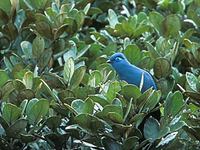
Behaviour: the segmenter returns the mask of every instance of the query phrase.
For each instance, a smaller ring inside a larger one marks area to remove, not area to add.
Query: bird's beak
[[[105,61],[108,63],[111,63],[111,61],[109,60]]]

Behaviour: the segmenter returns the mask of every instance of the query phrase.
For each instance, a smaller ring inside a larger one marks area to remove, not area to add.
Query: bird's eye
[[[118,61],[122,60],[123,58],[120,57],[116,57],[115,60]]]

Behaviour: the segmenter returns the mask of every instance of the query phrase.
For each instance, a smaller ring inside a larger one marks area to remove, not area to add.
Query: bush
[[[135,0],[130,1],[126,0],[100,0],[21,0],[17,1],[1,0],[0,5],[0,85],[1,112],[0,121],[0,149],[101,149],[116,150],[121,149],[125,150],[134,149],[200,149],[199,139],[200,125],[199,111],[200,103],[200,42],[200,19],[199,0],[181,0],[177,1],[169,0]],[[119,51],[124,53],[130,62],[153,73],[159,89],[158,91],[150,89],[142,94],[138,87],[119,81],[115,73],[106,61],[110,55]],[[152,117],[145,119],[147,115],[157,110],[161,110],[161,119],[157,120]],[[145,118],[144,131],[138,128]]]

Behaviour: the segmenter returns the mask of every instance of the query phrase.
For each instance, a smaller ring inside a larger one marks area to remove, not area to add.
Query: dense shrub
[[[15,149],[102,149],[114,150],[145,149],[200,149],[200,125],[199,111],[200,103],[200,23],[200,0],[117,0],[0,0],[0,98],[1,102],[0,131],[0,150]],[[151,89],[142,94],[139,88],[119,80],[110,65],[105,62],[114,52],[123,52],[131,63],[151,72],[159,88],[158,92]],[[143,131],[138,128],[146,115],[159,109],[162,115],[160,121],[152,117],[145,120]]]

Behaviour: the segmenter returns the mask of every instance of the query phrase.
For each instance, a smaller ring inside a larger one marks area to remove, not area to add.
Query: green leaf
[[[111,105],[106,105],[100,113],[99,111],[96,115],[100,118],[105,119],[103,120],[108,120],[113,122],[122,124],[123,122],[123,111],[121,106]]]
[[[152,117],[151,117],[147,119],[144,125],[144,136],[145,138],[150,140],[152,142],[156,140],[158,138],[160,125],[158,121]]]
[[[102,143],[106,150],[122,150],[122,146],[116,141],[108,137],[104,136],[102,139]]]
[[[32,105],[36,105],[34,104],[39,101],[37,98],[34,98],[30,100],[27,105],[25,110],[26,112],[26,114],[28,114],[32,108],[34,106]]]
[[[170,14],[172,15],[168,15],[162,22],[162,27],[161,25],[162,29],[162,34],[163,32],[164,36],[168,37],[172,37],[174,38],[178,37],[180,29],[181,29],[181,23],[179,17],[175,14]]]
[[[23,82],[27,89],[32,89],[33,85],[33,73],[29,71],[30,72],[26,72],[23,79]]]
[[[141,96],[141,92],[139,88],[137,86],[130,84],[125,85],[123,88],[122,88],[120,93],[128,100],[130,100],[132,97],[134,101],[135,100],[139,97]]]
[[[74,9],[70,11],[70,15],[69,16],[74,19],[75,19],[76,25],[77,26],[74,26],[76,30],[81,28],[81,27],[83,24],[85,15],[83,11],[79,11],[76,9]]]
[[[189,72],[186,72],[186,78],[187,82],[192,90],[197,91],[196,85],[198,82],[198,81],[197,77],[193,74]]]
[[[43,117],[46,115],[49,110],[49,101],[45,99],[41,99],[34,104],[33,105],[28,112],[27,115],[28,120],[30,124],[37,124],[42,118]]]
[[[52,31],[51,22],[45,21],[40,21],[40,20],[36,22],[35,25],[37,26],[34,26],[39,34],[42,36],[47,37],[45,38],[51,39],[53,38]],[[39,47],[40,49],[37,51],[39,52],[44,49],[42,49],[43,43],[41,37],[39,38],[41,39],[37,40],[41,42],[37,44],[40,44],[35,46],[35,47]],[[36,55],[37,55],[36,53],[38,52],[36,51],[32,53]]]
[[[142,112],[151,111],[158,103],[161,97],[161,92],[159,91],[153,91],[146,101],[146,102],[142,109]]]
[[[6,103],[3,108],[2,115],[2,116],[5,120],[7,123],[11,125],[13,123],[21,116],[21,112],[22,110],[18,107],[15,105],[10,103]]]
[[[61,36],[65,33],[65,31],[69,30],[69,27],[71,27],[67,24],[63,24],[65,25],[60,26],[55,33],[54,38],[55,39],[59,38]]]
[[[7,73],[5,72],[7,71],[1,70],[0,71],[0,87],[2,87],[9,79],[9,77]]]
[[[49,0],[24,0],[25,4],[31,9],[41,9],[45,6],[48,1]]]
[[[54,131],[57,129],[55,128],[58,128],[61,123],[61,118],[58,116],[52,116],[48,118],[45,123],[48,127]]]
[[[111,9],[109,9],[108,12],[108,19],[109,23],[112,28],[115,28],[115,26],[118,22],[119,24],[118,19],[116,13]]]
[[[166,78],[170,74],[172,69],[171,66],[170,62],[166,59],[161,57],[159,59],[158,57],[155,61],[154,67],[153,70],[154,68],[154,73],[157,78]]]
[[[183,121],[179,120],[176,119],[178,118],[174,118],[170,124],[170,131],[172,132],[177,131],[182,128],[182,127],[186,125],[187,124]]]
[[[2,33],[6,34],[9,38],[11,40],[15,40],[17,38],[18,32],[17,28],[16,27],[13,23],[10,22],[8,23],[2,27],[3,31],[2,29]]]
[[[95,133],[99,130],[104,128],[104,124],[101,120],[96,117],[89,114],[81,114],[79,115],[74,118],[77,123],[83,128],[90,131],[91,133]]]
[[[65,81],[69,84],[74,73],[75,69],[74,62],[73,58],[70,57],[70,58],[66,60],[64,67],[64,69],[63,76]]]
[[[39,58],[38,62],[38,66],[41,70],[42,69],[48,66],[50,63],[52,56],[53,53],[51,49],[47,49],[43,51]]]
[[[8,137],[17,138],[19,138],[20,134],[20,133],[25,132],[25,129],[28,123],[29,122],[25,119],[20,119],[18,120],[8,128],[7,127],[6,133]]]
[[[150,21],[153,25],[158,33],[161,34],[162,20],[163,22],[164,18],[159,12],[153,11],[149,13],[149,17]]]
[[[110,112],[107,114],[107,118],[113,122],[116,123],[122,124],[123,123],[123,119],[121,115],[115,112]]]
[[[8,99],[10,94],[14,91],[15,88],[12,81],[9,81],[5,83],[4,86],[1,87],[1,92],[0,93],[2,97],[3,100],[7,100]]]
[[[60,26],[58,22],[57,16],[57,12],[55,10],[54,11],[52,7],[48,7],[45,11],[45,15],[52,24],[55,24],[56,27],[59,27]]]
[[[21,46],[23,53],[24,53],[26,58],[29,59],[32,57],[32,47],[31,43],[27,41],[23,41],[22,43],[21,41]]]
[[[106,96],[109,102],[111,103],[116,96],[117,92],[119,92],[121,88],[120,83],[117,81],[113,81],[115,82],[112,82],[109,84],[108,91],[107,90]]]
[[[142,35],[143,33],[151,31],[151,26],[149,25],[140,24],[136,29],[133,36],[136,38]]]
[[[3,10],[9,15],[9,14],[11,10],[11,4],[10,0],[1,0],[0,3],[0,8]]]
[[[145,43],[147,48],[150,53],[151,57],[155,59],[159,57],[161,57],[161,56],[154,46],[150,43],[148,42]]]
[[[145,104],[150,95],[152,95],[153,91],[154,92],[152,88],[149,88],[151,89],[146,90],[141,96],[137,98],[136,102],[136,106],[140,108]]]
[[[123,144],[123,150],[134,149],[136,149],[137,146],[139,146],[139,137],[135,136],[131,136],[133,137],[129,137],[126,139],[125,140]]]
[[[97,94],[93,95],[89,95],[89,98],[94,102],[98,103],[102,106],[104,107],[104,106],[109,104],[109,103],[106,98],[103,94]]]
[[[91,3],[88,3],[85,7],[83,11],[84,11],[85,15],[87,14],[90,9],[91,5]]]
[[[22,65],[18,64],[17,65],[16,64],[12,70],[12,73],[15,79],[23,80],[23,78],[25,74],[25,73],[29,71],[28,69],[24,69],[24,67]]]
[[[24,15],[26,15],[24,10],[22,9],[18,11],[17,12],[17,16],[16,14],[15,22],[14,23],[18,30],[20,30],[26,18],[26,16]],[[14,1],[15,1],[16,0],[14,0]]]
[[[174,117],[178,114],[183,107],[185,103],[184,102],[182,93],[179,91],[174,92],[176,93],[171,93],[171,92],[169,93],[166,99],[166,103],[164,109],[164,114],[165,118]]]
[[[89,49],[91,46],[92,45],[86,45],[85,47],[80,50],[77,54],[76,59],[78,59],[84,55]]]
[[[86,67],[84,66],[80,66],[82,67],[77,68],[74,73],[71,80],[70,84],[72,89],[76,88],[78,85],[79,87],[79,85],[81,82],[84,76],[86,71]]]
[[[157,85],[159,89],[160,91],[161,89],[162,97],[162,98],[166,98],[169,92],[172,91],[175,85],[175,82],[173,78],[169,78],[165,79],[166,78],[162,78],[157,81]]]
[[[169,133],[170,133],[170,128],[166,126],[163,127],[163,125],[160,129],[159,136],[158,138],[162,138],[163,137]]]
[[[199,26],[200,26],[199,14],[199,10],[200,4],[198,0],[196,0],[192,2],[187,9],[187,14],[188,18],[192,20]]]
[[[42,86],[48,94],[50,94],[54,100],[54,101],[58,102],[59,100],[57,96],[54,91],[52,91],[48,84],[43,80],[41,78],[40,80],[42,84]],[[41,88],[41,84],[39,87]]]
[[[129,45],[125,48],[124,53],[129,61],[130,61],[131,64],[138,64],[140,61],[142,57],[142,55],[141,51],[137,45],[136,44],[133,44]]]
[[[78,114],[85,113],[92,114],[93,113],[94,105],[93,101],[90,99],[88,99],[85,101],[78,99],[77,99],[73,101],[71,105],[78,113]]]
[[[4,56],[4,61],[6,68],[9,68],[7,69],[11,72],[13,68],[13,66],[8,58]]]
[[[9,125],[3,117],[4,116],[0,116],[0,123],[3,129],[4,130],[6,130],[9,126]],[[4,132],[5,131],[3,131],[3,132]]]
[[[95,70],[93,71],[92,71],[89,78],[88,85],[90,85],[92,87],[96,87],[97,86],[102,82],[103,78],[103,77],[100,71],[96,70]]]
[[[64,103],[64,109],[63,107],[58,105],[59,104],[54,105],[54,109],[59,113],[65,116],[66,115],[68,114],[68,110],[73,113],[73,114],[78,115],[78,112],[72,107],[68,104],[66,103]]]
[[[45,47],[45,43],[44,39],[40,36],[39,35],[33,40],[32,47],[32,51],[33,55],[32,53],[33,57],[34,57],[38,59],[41,55],[43,52]]]
[[[9,19],[8,15],[6,13],[3,9],[0,8],[0,17],[1,21],[0,19],[0,25],[4,25],[4,24],[8,23]]]

